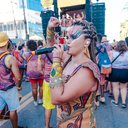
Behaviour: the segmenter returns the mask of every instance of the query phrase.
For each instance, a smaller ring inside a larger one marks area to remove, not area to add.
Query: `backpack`
[[[112,60],[114,61],[111,62],[108,55],[106,48],[103,48],[105,49],[101,51],[101,48],[100,51],[98,54],[98,58],[99,62],[98,60],[98,65],[101,71],[101,74],[108,75],[112,72],[112,64],[123,52],[122,50],[119,55]]]
[[[100,69],[101,73],[102,74],[106,75],[110,74],[112,70],[111,63],[111,62],[108,55],[107,51],[105,47],[102,47],[102,51],[99,52],[98,57],[98,65]]]

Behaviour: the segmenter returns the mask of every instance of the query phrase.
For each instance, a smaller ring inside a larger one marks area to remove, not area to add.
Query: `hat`
[[[108,41],[106,36],[103,36],[101,42],[109,42],[109,39]]]
[[[9,39],[8,35],[6,33],[2,32],[0,32],[0,47],[2,47],[6,45]]]

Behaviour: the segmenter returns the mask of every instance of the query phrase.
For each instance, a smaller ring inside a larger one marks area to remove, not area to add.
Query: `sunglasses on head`
[[[80,31],[76,31],[75,33],[71,35],[72,40],[73,39],[76,39],[81,36],[82,32]]]

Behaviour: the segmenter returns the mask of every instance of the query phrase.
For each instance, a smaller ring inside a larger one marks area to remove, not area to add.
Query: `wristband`
[[[63,60],[59,57],[53,57],[53,61],[55,59],[57,59],[61,61]]]
[[[49,86],[52,87],[59,86],[63,85],[62,76],[62,67],[61,63],[56,62],[54,63],[53,64],[50,76],[50,82]]]
[[[47,28],[47,36],[54,36],[54,31],[51,30]]]

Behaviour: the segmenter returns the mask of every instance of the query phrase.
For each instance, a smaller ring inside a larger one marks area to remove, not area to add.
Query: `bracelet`
[[[54,60],[53,59],[53,63],[62,63],[60,61]]]
[[[63,84],[62,78],[61,77],[57,77],[53,79],[50,79],[49,87],[52,88],[59,86],[62,86]]]
[[[54,35],[54,31],[51,30],[47,28],[47,36],[51,36],[50,37]]]
[[[53,60],[55,58],[60,60],[61,61],[63,60],[59,57],[53,57]]]
[[[57,63],[59,62],[55,63],[57,62],[53,63],[53,64],[50,76],[50,81],[49,85],[50,87],[54,87],[63,85],[62,76],[62,67],[61,63]]]

